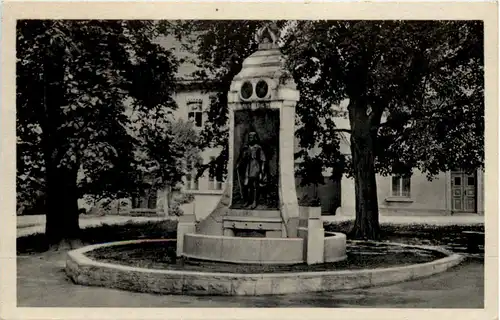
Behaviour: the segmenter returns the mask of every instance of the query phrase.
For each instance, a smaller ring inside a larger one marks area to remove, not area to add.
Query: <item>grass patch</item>
[[[124,224],[112,225],[105,224],[81,229],[81,239],[84,244],[93,244],[117,241],[151,238],[158,239],[170,239],[176,237],[176,233],[177,221],[165,220],[164,221],[130,222]],[[36,253],[43,252],[48,250],[48,243],[45,234],[38,233],[31,235],[17,238],[16,248],[17,254]]]
[[[471,231],[484,232],[484,225],[443,225],[421,224],[407,224],[403,225],[397,224],[381,224],[381,241],[386,241],[397,242],[415,245],[419,245],[442,246],[449,250],[456,252],[466,252],[467,237],[461,232],[466,231]],[[326,231],[347,233],[352,227],[354,221],[344,221],[336,223],[325,223],[324,227]]]

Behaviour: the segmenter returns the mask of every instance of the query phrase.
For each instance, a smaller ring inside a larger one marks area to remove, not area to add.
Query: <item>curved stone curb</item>
[[[88,246],[68,252],[66,264],[66,274],[77,284],[92,286],[98,286],[132,291],[162,294],[209,295],[265,295],[312,292],[331,291],[361,288],[391,284],[425,277],[442,272],[460,263],[464,257],[441,248],[425,246],[417,246],[394,243],[389,244],[419,249],[429,250],[446,254],[447,257],[426,263],[398,267],[356,270],[277,273],[247,274],[204,272],[150,269],[141,268],[98,262],[86,257],[85,253],[99,248],[129,244],[135,244],[147,242],[164,242],[169,240],[162,239],[158,240],[142,240],[124,241]]]

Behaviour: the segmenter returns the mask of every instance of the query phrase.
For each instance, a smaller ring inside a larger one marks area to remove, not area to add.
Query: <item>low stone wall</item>
[[[347,258],[346,253],[346,235],[341,233],[325,232],[324,245],[324,262],[328,263],[329,262],[334,262],[344,260]]]
[[[184,240],[183,255],[189,258],[214,261],[240,263],[277,264],[297,264],[304,262],[304,240],[299,238],[274,238],[215,236],[199,234],[184,234]]]
[[[460,263],[463,257],[440,248],[404,245],[400,246],[432,250],[444,253],[447,257],[427,263],[399,267],[357,270],[286,273],[242,274],[164,270],[138,268],[94,261],[85,256],[85,253],[103,247],[145,242],[152,240],[138,240],[88,246],[68,253],[66,265],[66,273],[75,283],[83,285],[107,287],[132,291],[162,294],[211,295],[263,295],[343,290],[390,284],[425,277],[442,272]]]

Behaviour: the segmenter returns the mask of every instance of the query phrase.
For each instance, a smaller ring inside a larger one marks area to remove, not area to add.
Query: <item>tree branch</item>
[[[413,120],[421,120],[433,115],[447,115],[451,107],[459,107],[464,106],[472,102],[469,98],[462,98],[454,103],[444,106],[447,101],[442,102],[437,108],[430,110],[426,112],[418,111],[410,113],[403,115],[399,118],[394,119],[390,119],[380,124],[376,128],[391,127],[398,124],[403,125]]]
[[[333,132],[342,132],[351,134],[352,132],[351,130],[347,129],[339,129],[335,128],[337,129],[332,129]]]
[[[378,126],[380,123],[383,113],[385,109],[385,101],[381,100],[382,101],[377,101],[375,105],[372,105],[372,111],[368,117],[368,120],[370,124],[370,126]]]

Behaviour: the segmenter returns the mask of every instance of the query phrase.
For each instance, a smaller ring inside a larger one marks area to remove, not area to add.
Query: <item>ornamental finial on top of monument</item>
[[[257,30],[255,37],[256,42],[259,44],[259,49],[270,49],[279,47],[278,43],[280,34],[280,29],[277,25],[275,21],[269,21],[264,24],[261,28]]]

